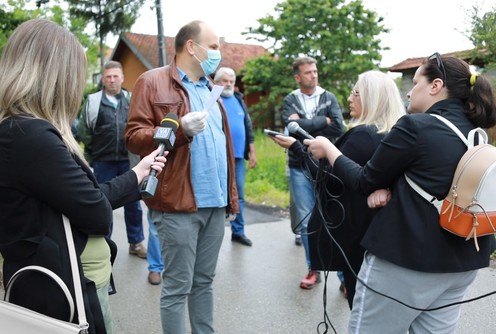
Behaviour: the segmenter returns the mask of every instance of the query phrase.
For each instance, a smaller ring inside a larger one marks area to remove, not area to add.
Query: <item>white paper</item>
[[[220,96],[224,88],[224,86],[220,85],[214,85],[211,91],[211,93],[204,105],[204,109],[201,111],[209,111],[210,109],[216,102]]]

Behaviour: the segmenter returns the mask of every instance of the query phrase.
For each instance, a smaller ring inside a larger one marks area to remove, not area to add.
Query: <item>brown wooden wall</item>
[[[139,76],[147,70],[147,69],[137,57],[127,48],[125,48],[122,55],[119,59],[115,58],[113,59],[121,62],[123,69],[124,75],[124,79],[123,88],[131,92],[133,90],[135,83]]]

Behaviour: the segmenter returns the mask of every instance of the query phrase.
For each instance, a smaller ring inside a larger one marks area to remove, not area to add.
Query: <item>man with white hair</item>
[[[222,67],[217,70],[213,81],[218,85],[224,86],[221,98],[226,110],[231,132],[231,136],[234,148],[236,185],[238,192],[238,198],[240,211],[231,222],[232,240],[246,246],[252,246],[252,242],[245,234],[245,223],[243,215],[245,192],[245,181],[246,169],[245,160],[249,160],[249,168],[254,168],[257,162],[256,157],[254,141],[254,136],[251,119],[249,115],[241,93],[235,89],[236,77],[235,71],[231,68],[227,67]]]

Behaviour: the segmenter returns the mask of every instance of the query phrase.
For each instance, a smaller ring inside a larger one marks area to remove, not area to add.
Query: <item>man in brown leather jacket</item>
[[[163,284],[160,304],[163,333],[181,334],[186,332],[185,323],[185,308],[187,303],[192,333],[213,333],[213,299],[212,284],[219,253],[224,234],[226,213],[238,213],[238,202],[234,170],[234,158],[230,132],[225,111],[220,103],[215,103],[208,110],[204,110],[212,84],[208,78],[216,69],[220,62],[219,39],[210,26],[200,21],[193,21],[182,27],[175,38],[175,57],[171,64],[145,72],[138,79],[133,90],[126,133],[126,143],[129,150],[142,156],[152,151],[157,145],[152,139],[164,116],[170,113],[177,114],[180,125],[177,130],[174,146],[167,157],[166,167],[158,177],[158,186],[154,197],[145,200],[158,231],[164,260]]]

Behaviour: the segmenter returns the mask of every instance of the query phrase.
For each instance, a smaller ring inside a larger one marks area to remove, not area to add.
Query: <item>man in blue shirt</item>
[[[249,161],[249,167],[254,168],[257,164],[254,141],[254,137],[251,120],[244,102],[242,94],[235,91],[236,74],[233,69],[226,67],[222,67],[217,70],[213,81],[218,85],[224,86],[221,98],[226,109],[231,130],[231,136],[234,148],[236,181],[240,211],[231,222],[232,241],[248,246],[252,246],[252,241],[245,235],[243,211],[244,207],[244,191],[246,170],[245,159]]]
[[[235,179],[235,164],[230,129],[225,110],[220,102],[208,104],[212,84],[208,76],[216,71],[221,59],[219,38],[210,26],[200,21],[192,21],[181,28],[175,38],[175,55],[173,61],[166,66],[150,70],[142,74],[135,83],[126,130],[126,143],[130,151],[141,156],[157,147],[153,137],[163,118],[170,113],[177,114],[179,121],[173,146],[167,157],[167,164],[162,173],[157,176],[158,181],[155,196],[144,199],[150,211],[152,223],[156,225],[164,263],[160,301],[162,329],[164,334],[186,334],[185,317],[188,312],[192,333],[211,334],[215,332],[213,325],[213,312],[214,308],[213,285],[218,257],[224,235],[226,214],[235,214],[239,212]]]

